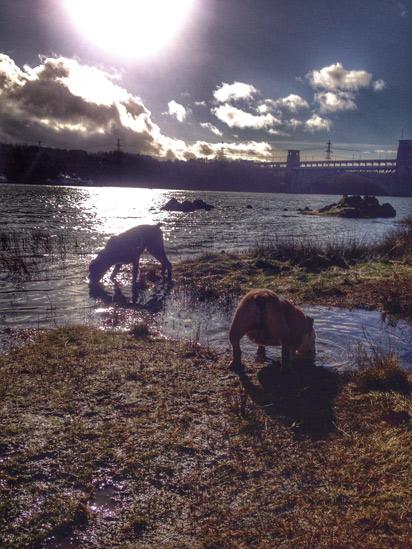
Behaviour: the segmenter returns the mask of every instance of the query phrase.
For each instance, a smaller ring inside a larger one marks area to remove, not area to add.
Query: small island
[[[353,196],[344,195],[337,203],[333,203],[313,211],[306,207],[305,209],[299,210],[302,214],[309,215],[322,215],[343,217],[350,218],[390,218],[396,216],[396,211],[391,204],[387,203],[379,204],[378,199],[374,196],[367,196],[351,195]]]

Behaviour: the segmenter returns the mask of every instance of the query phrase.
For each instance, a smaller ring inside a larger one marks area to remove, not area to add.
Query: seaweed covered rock
[[[323,207],[316,211],[300,210],[302,214],[313,215],[326,215],[353,218],[390,218],[396,216],[396,210],[388,203],[379,204],[378,200],[375,196],[345,195],[337,202]]]

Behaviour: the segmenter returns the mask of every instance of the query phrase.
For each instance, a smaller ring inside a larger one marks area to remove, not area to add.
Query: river
[[[87,281],[87,269],[89,261],[110,236],[142,223],[162,223],[167,253],[172,262],[205,252],[240,251],[253,247],[256,243],[277,238],[311,238],[319,241],[348,239],[365,240],[377,239],[393,228],[400,219],[412,214],[412,198],[387,197],[379,199],[391,203],[397,211],[396,219],[358,220],[301,215],[296,209],[306,207],[316,209],[339,199],[329,195],[303,195],[183,191],[110,187],[74,187],[0,184],[0,232],[28,242],[35,234],[41,234],[53,244],[52,248],[33,251],[28,243],[24,250],[25,257],[35,254],[35,268],[12,275],[4,268],[0,275],[0,330],[4,335],[15,329],[41,328],[71,323],[84,323],[126,329],[131,322],[147,314],[127,305],[128,314],[119,313],[119,306],[109,302],[114,291],[110,284],[106,285],[108,299],[90,297]],[[319,361],[323,364],[343,367],[351,362],[351,354],[359,341],[367,339],[398,351],[405,366],[412,364],[411,327],[402,321],[393,326],[381,321],[379,313],[307,307],[316,319],[318,330]],[[158,312],[151,315],[151,319],[161,333],[175,337],[185,337],[223,348],[227,345],[227,330],[232,309],[224,311],[211,304],[193,307],[178,292],[172,292]],[[179,200],[200,198],[215,206],[213,210],[189,213],[165,212],[160,209],[172,196]],[[130,289],[126,283],[121,292],[129,303]]]

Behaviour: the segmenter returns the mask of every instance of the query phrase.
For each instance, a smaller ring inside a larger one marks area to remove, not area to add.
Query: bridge
[[[288,149],[287,160],[283,162],[274,162],[270,165],[276,170],[284,172],[286,176],[291,182],[308,177],[337,174],[357,174],[362,175],[373,174],[387,176],[391,176],[391,183],[399,188],[407,188],[412,189],[412,140],[407,140],[403,139],[399,141],[396,158],[391,159],[337,160],[328,159],[324,160],[306,160],[302,161],[300,158],[300,150],[296,149]],[[330,142],[328,142],[327,157],[331,155]]]

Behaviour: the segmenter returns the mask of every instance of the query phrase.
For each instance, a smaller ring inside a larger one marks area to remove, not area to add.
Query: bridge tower
[[[286,175],[286,181],[289,187],[289,189],[296,192],[298,190],[299,184],[298,180],[299,178],[299,172],[298,168],[300,167],[300,150],[290,149],[292,150],[288,150],[285,173]]]
[[[300,167],[300,150],[296,150],[292,149],[288,151],[286,166],[286,169],[289,170]]]
[[[405,185],[412,185],[412,140],[407,140],[403,139],[399,141],[396,162],[396,178],[399,188],[404,187],[405,189]]]

